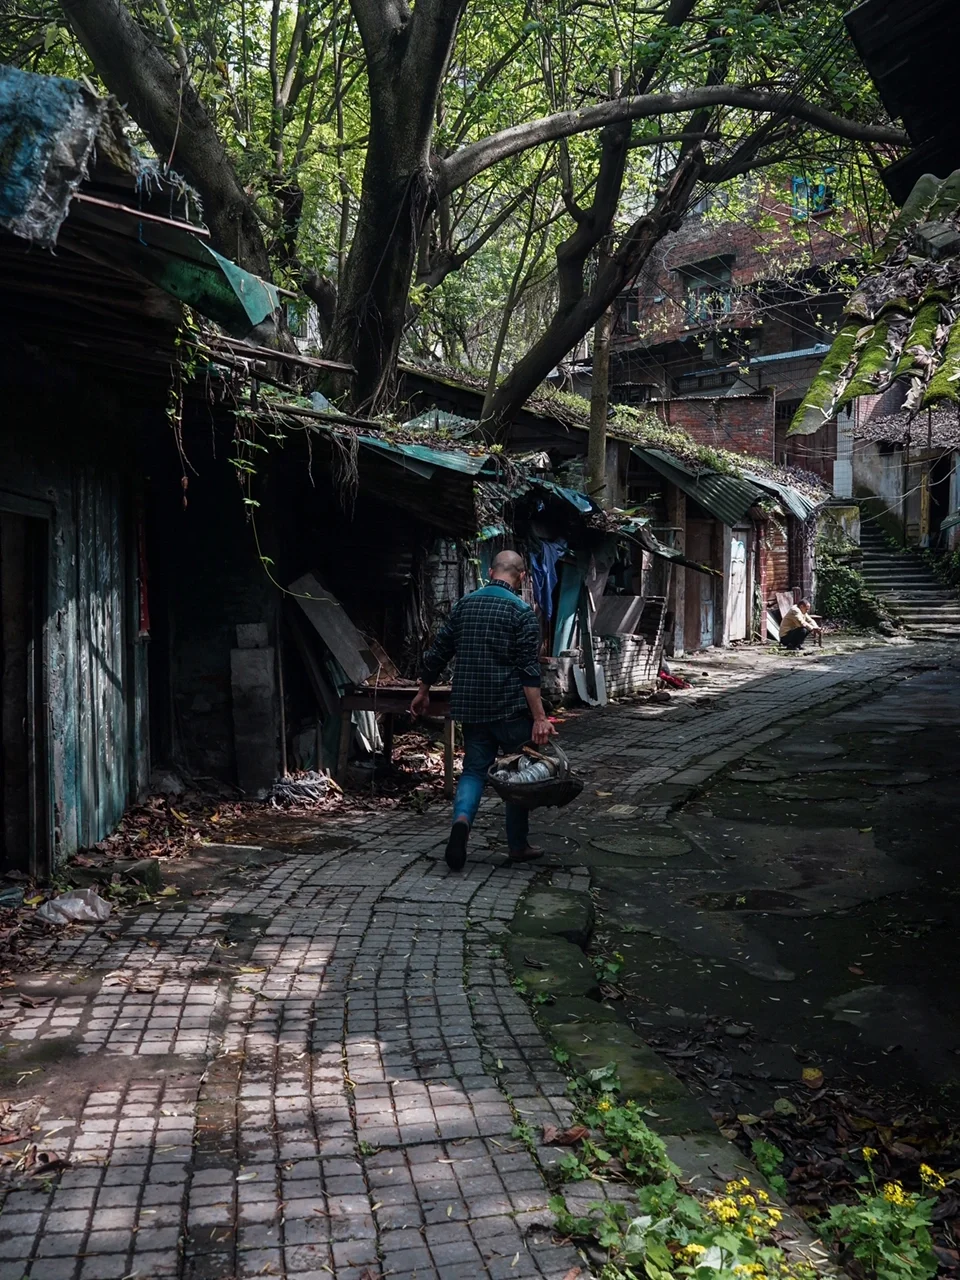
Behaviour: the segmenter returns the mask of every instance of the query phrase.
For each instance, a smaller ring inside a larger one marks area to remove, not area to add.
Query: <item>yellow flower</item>
[[[944,1178],[940,1175],[930,1166],[926,1164],[921,1164],[919,1171],[921,1179],[925,1187],[932,1191],[938,1192],[943,1190],[946,1185]]]
[[[696,1261],[697,1257],[706,1252],[706,1246],[698,1243],[690,1243],[682,1248],[679,1252],[682,1257],[687,1261]]]
[[[900,1182],[892,1182],[884,1185],[883,1191],[883,1195],[887,1202],[896,1206],[908,1206],[913,1203],[914,1197],[905,1192],[904,1188]]]
[[[869,1146],[862,1148],[862,1154],[865,1161],[869,1164],[878,1154],[878,1150]]]
[[[707,1206],[719,1221],[729,1223],[737,1221],[739,1215],[737,1207],[733,1200],[727,1197],[710,1200]]]
[[[612,1110],[612,1104],[606,1099],[602,1099],[597,1104],[597,1110],[603,1113]]]
[[[741,1206],[750,1207],[756,1207],[756,1198],[751,1194],[744,1194],[739,1196],[739,1202]]]
[[[777,1207],[770,1207],[766,1210],[767,1218],[771,1225],[775,1225],[782,1221],[783,1214]]]
[[[763,1189],[758,1189],[756,1193],[757,1197],[761,1204],[769,1203],[770,1197]]]

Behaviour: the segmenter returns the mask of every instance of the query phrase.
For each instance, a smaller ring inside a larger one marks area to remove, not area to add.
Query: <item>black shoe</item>
[[[445,859],[449,868],[454,871],[462,870],[466,861],[466,850],[469,833],[469,826],[464,822],[455,822],[452,827],[450,835],[446,846]]]

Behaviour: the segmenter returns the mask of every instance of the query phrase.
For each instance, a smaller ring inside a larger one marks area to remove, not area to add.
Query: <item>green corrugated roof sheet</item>
[[[929,174],[919,180],[874,259],[875,272],[861,282],[846,307],[841,328],[790,426],[789,434],[811,434],[859,396],[882,393],[901,379],[908,384],[906,407],[909,413],[946,401],[960,403],[960,205],[960,169],[942,181]]]
[[[460,450],[447,451],[410,443],[388,441],[381,438],[362,435],[358,437],[361,444],[405,457],[422,464],[474,476],[485,474],[496,475],[499,468],[491,455],[486,453],[476,455]]]
[[[766,490],[750,480],[709,470],[697,472],[677,458],[656,449],[635,447],[633,452],[725,524],[732,526],[742,521],[753,506],[765,496]]]

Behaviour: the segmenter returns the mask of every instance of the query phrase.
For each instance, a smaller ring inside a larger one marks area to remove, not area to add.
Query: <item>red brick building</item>
[[[813,436],[787,438],[787,428],[827,350],[844,303],[836,282],[837,268],[849,255],[849,222],[835,209],[827,181],[814,190],[797,178],[791,192],[765,191],[753,197],[747,214],[735,220],[730,210],[712,206],[705,197],[677,232],[663,240],[639,280],[619,298],[611,358],[611,394],[613,401],[648,405],[668,424],[684,429],[699,442],[805,468],[831,485],[836,454],[836,423],[829,423]]]

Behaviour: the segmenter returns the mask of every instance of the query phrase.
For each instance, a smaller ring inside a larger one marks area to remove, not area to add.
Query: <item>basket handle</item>
[[[571,771],[568,758],[560,745],[555,742],[554,738],[550,738],[546,745],[554,752],[560,763],[560,768],[559,777],[563,778],[568,777]]]

